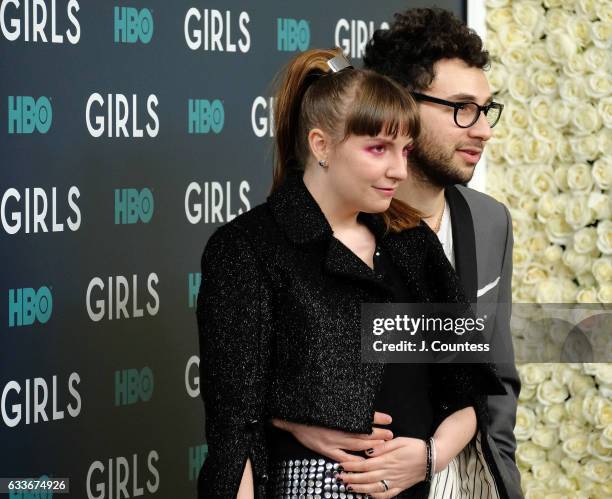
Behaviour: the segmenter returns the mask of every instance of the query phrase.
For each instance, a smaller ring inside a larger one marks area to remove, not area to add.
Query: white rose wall
[[[514,250],[513,299],[514,303],[560,303],[609,304],[612,300],[612,198],[610,192],[612,181],[612,2],[602,0],[561,0],[525,1],[487,0],[486,5],[486,45],[493,58],[489,78],[497,100],[505,104],[504,115],[488,145],[486,191],[508,206],[513,218],[515,246]],[[515,434],[518,442],[517,461],[521,472],[523,489],[527,498],[612,498],[612,365],[604,363],[533,363],[519,365],[522,384]]]

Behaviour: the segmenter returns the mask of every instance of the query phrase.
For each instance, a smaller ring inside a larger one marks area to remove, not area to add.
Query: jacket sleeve
[[[216,231],[208,242],[202,257],[202,280],[197,305],[197,313],[200,347],[200,368],[206,420],[206,435],[208,454],[198,479],[198,498],[225,499],[236,497],[246,461],[249,457],[253,468],[256,498],[264,495],[267,464],[264,429],[266,390],[269,368],[270,309],[270,288],[266,285],[261,268],[249,241],[240,228],[225,226]]]
[[[514,356],[510,326],[512,298],[511,294],[513,239],[511,217],[506,207],[504,207],[507,219],[507,231],[506,244],[500,280],[499,303],[492,337],[495,351],[504,351],[504,360],[496,364],[500,378],[506,390],[506,395],[488,396],[488,410],[490,417],[489,433],[495,442],[507,467],[517,481],[521,480],[515,460],[516,442],[514,434],[518,397],[520,390],[520,381],[514,361]]]

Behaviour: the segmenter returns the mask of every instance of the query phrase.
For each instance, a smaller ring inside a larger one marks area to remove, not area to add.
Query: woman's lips
[[[395,193],[396,189],[394,188],[389,188],[377,187],[375,186],[373,187],[384,195],[388,197],[393,197],[393,196]]]

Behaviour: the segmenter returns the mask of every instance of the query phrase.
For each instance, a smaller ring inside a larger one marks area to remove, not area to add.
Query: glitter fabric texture
[[[383,365],[360,363],[360,303],[392,301],[392,293],[379,276],[334,237],[330,226],[299,175],[292,175],[267,201],[220,228],[211,236],[202,257],[202,281],[197,307],[201,359],[200,368],[206,415],[206,434],[209,452],[199,476],[198,489],[200,499],[228,499],[236,496],[246,460],[252,460],[257,499],[265,498],[269,471],[266,444],[266,424],[272,417],[359,433],[370,433],[372,424],[375,398],[382,378]],[[378,215],[360,214],[358,219],[368,226],[414,293],[414,302],[465,302],[459,282],[434,233],[425,225],[398,233],[386,233],[382,219]],[[440,420],[459,408],[472,404],[476,406],[481,431],[486,431],[485,393],[505,393],[492,367],[486,366],[443,365],[435,368],[432,382]],[[407,386],[420,380],[405,380]]]

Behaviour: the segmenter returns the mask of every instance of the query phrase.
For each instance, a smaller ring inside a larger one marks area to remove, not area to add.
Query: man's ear
[[[310,129],[308,136],[308,140],[310,151],[317,161],[323,160],[327,161],[331,146],[331,137],[325,132],[318,128]]]

